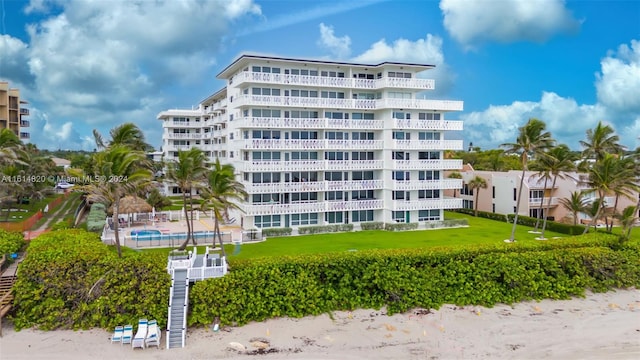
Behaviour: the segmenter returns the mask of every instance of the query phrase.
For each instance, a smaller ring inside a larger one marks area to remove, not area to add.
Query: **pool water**
[[[138,236],[157,235],[161,235],[161,232],[158,230],[132,230],[130,234],[132,235],[130,236]]]

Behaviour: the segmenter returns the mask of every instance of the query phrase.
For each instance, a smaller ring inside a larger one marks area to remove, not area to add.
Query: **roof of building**
[[[284,62],[293,62],[297,63],[301,62],[334,65],[353,66],[370,68],[371,67],[393,66],[412,67],[416,70],[425,70],[435,68],[435,65],[410,63],[394,62],[382,62],[378,64],[369,64],[345,62],[332,61],[313,59],[290,58],[270,56],[257,55],[243,54],[219,73],[216,77],[223,79],[229,77],[231,74],[236,72],[239,67],[253,59],[258,60],[270,60]]]

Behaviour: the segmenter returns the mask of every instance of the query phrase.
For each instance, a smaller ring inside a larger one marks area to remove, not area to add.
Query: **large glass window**
[[[440,171],[436,170],[429,170],[427,171],[419,171],[418,176],[419,174],[419,180],[439,180],[440,178]]]
[[[254,219],[254,225],[259,228],[281,227],[281,215],[264,215],[262,216],[255,216]]]
[[[374,160],[374,153],[372,152],[351,152],[352,160]]]
[[[318,158],[318,153],[316,152],[307,152],[301,151],[303,152],[291,152],[291,159],[295,161],[300,160],[317,160]]]
[[[418,195],[419,199],[425,199],[440,198],[440,190],[436,189],[432,190],[420,190],[418,191]]]
[[[419,140],[440,140],[440,133],[438,132],[419,132],[418,137],[419,135]]]
[[[281,182],[281,174],[277,172],[266,172],[264,173],[252,173],[252,183],[277,183]]]
[[[440,220],[440,210],[436,209],[433,209],[429,210],[419,210],[418,217],[418,221],[435,221]]]
[[[318,200],[318,193],[316,192],[303,192],[301,193],[291,193],[291,201],[292,203],[301,202],[314,202]]]
[[[326,213],[325,214],[325,221],[330,224],[339,223],[343,223],[343,212],[328,212]]]
[[[352,174],[352,180],[373,180],[373,171],[353,171]]]
[[[318,223],[318,213],[304,213],[302,214],[292,214],[291,217],[291,225],[293,226],[312,225],[317,225]]]
[[[358,191],[352,191],[352,200],[363,200],[374,199],[374,191],[372,190],[360,190]]]
[[[361,210],[359,211],[352,211],[351,215],[353,223],[354,222],[369,222],[374,220],[374,214],[373,210]]]
[[[279,161],[281,158],[281,153],[279,152],[266,152],[254,151],[252,155],[253,155],[253,160],[264,161]]]
[[[374,140],[374,133],[372,132],[352,132],[352,139],[355,140]]]
[[[297,172],[285,173],[285,182],[306,182],[310,181],[313,182],[318,181],[318,174],[317,172],[305,171],[300,171],[302,172]]]
[[[340,201],[344,199],[343,195],[345,194],[341,191],[327,191],[329,192],[325,192],[325,200],[328,201]]]

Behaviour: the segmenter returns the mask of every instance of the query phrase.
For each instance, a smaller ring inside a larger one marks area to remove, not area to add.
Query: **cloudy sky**
[[[437,90],[425,96],[465,101],[464,112],[448,114],[447,119],[464,120],[463,140],[486,149],[515,140],[517,128],[533,116],[545,121],[555,138],[577,150],[586,130],[602,120],[612,125],[628,148],[640,145],[640,1],[485,0],[395,1],[173,0],[96,0],[0,0],[0,78],[21,89],[22,97],[29,101],[32,141],[44,149],[94,149],[92,128],[105,133],[122,122],[133,121],[144,129],[150,143],[160,146],[161,126],[155,115],[168,108],[190,108],[224,85],[214,76],[242,53],[377,63],[386,60],[435,64],[437,68],[424,74],[436,79]]]

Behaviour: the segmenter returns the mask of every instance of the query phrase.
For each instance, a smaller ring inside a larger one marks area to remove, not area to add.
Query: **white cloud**
[[[342,37],[335,36],[333,26],[328,26],[323,23],[319,24],[320,30],[320,39],[318,40],[318,44],[325,49],[329,50],[336,59],[343,59],[349,56],[351,51],[350,47],[351,45],[351,41],[350,37],[346,35]]]
[[[579,149],[579,140],[584,140],[586,129],[595,127],[598,121],[607,119],[609,114],[606,108],[600,105],[579,105],[574,99],[562,97],[552,92],[544,92],[538,102],[514,102],[510,105],[492,106],[482,112],[474,112],[460,116],[464,123],[465,141],[470,141],[484,149],[493,148],[503,143],[514,142],[517,136],[519,127],[525,124],[529,118],[537,118],[547,123],[547,129],[558,142],[566,144],[573,149]]]
[[[389,45],[384,38],[373,44],[370,48],[360,55],[356,56],[352,60],[356,62],[371,63],[378,63],[386,61],[391,61],[415,63],[435,65],[436,69],[425,72],[423,76],[436,80],[436,88],[437,94],[445,93],[452,85],[455,78],[455,75],[446,62],[442,49],[443,41],[441,37],[430,34],[427,34],[426,38],[413,41],[401,38],[396,40]]]
[[[440,7],[444,17],[444,26],[453,38],[470,49],[479,42],[494,41],[507,43],[518,41],[544,41],[557,33],[575,32],[580,26],[580,22],[574,18],[571,13],[565,6],[565,0],[512,0],[490,1],[441,0]]]
[[[30,86],[33,82],[33,78],[30,73],[27,65],[28,53],[28,45],[19,39],[6,35],[0,35],[0,63],[0,78],[12,82],[12,87],[23,87]]]
[[[598,101],[614,110],[622,112],[640,112],[640,41],[632,39],[630,48],[627,44],[620,45],[617,52],[612,52],[601,61],[601,72],[596,74],[596,85]]]

